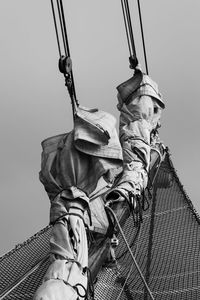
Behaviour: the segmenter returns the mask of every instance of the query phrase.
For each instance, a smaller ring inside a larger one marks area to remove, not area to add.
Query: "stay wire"
[[[53,0],[51,0],[51,4],[53,17],[55,29],[57,42],[59,54],[60,59],[61,57],[61,49],[59,40],[58,29],[56,20],[55,11],[54,7]]]
[[[145,64],[146,72],[147,76],[149,74],[148,69],[147,59],[146,50],[145,44],[144,33],[143,26],[142,17],[140,4],[140,0],[137,0],[138,8],[139,16],[140,24],[142,39],[143,46],[144,56]]]

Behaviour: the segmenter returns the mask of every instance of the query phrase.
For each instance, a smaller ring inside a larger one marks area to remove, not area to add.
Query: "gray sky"
[[[0,93],[1,104],[0,115],[1,150],[0,161],[1,170],[0,175],[1,196],[0,229],[1,242],[0,247],[0,256],[48,224],[49,214],[49,200],[38,178],[38,173],[40,169],[41,141],[47,137],[64,132],[70,131],[72,127],[72,119],[70,101],[65,87],[63,78],[57,69],[58,53],[51,11],[50,0],[0,0],[0,80],[1,84]],[[166,145],[171,149],[172,159],[181,181],[198,211],[200,212],[199,191],[199,171],[200,167],[199,154],[200,142],[199,131],[200,125],[199,112],[200,108],[199,97],[199,84],[200,22],[199,18],[200,0],[167,0],[143,0],[141,3],[149,68],[149,72],[152,78],[157,81],[166,103],[160,135]],[[128,67],[128,51],[120,4],[120,0],[84,0],[62,0],[65,4],[70,46],[77,93],[80,103],[89,107],[96,107],[111,112],[117,117],[115,86],[132,76],[131,71]],[[130,0],[134,31],[138,56],[144,68],[138,19],[135,0]]]

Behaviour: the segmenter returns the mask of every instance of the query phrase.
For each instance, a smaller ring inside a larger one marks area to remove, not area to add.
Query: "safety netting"
[[[143,221],[139,233],[136,228],[133,228],[133,222],[130,215],[123,227],[124,233],[149,288],[152,293],[153,298],[157,300],[170,300],[199,299],[200,295],[200,262],[199,253],[200,247],[200,219],[182,186],[175,171],[169,156],[167,155],[158,174],[157,182],[155,183],[149,210],[144,214]],[[117,249],[117,266],[110,268],[109,266],[102,269],[98,277],[95,290],[96,294],[96,299],[146,299],[151,299],[137,270],[134,263],[121,235],[119,235],[119,245]]]
[[[148,287],[152,294],[153,299],[160,300],[171,300],[200,299],[200,220],[198,214],[180,182],[169,155],[167,154],[164,161],[161,165],[151,195],[148,200],[149,204],[149,208],[144,213],[142,222],[140,228],[134,226],[133,219],[131,215],[123,221],[122,229],[124,234]],[[32,299],[35,292],[42,280],[44,274],[49,264],[48,256],[49,252],[49,240],[51,227],[47,227],[19,246],[0,258],[0,299]],[[118,233],[119,244],[116,249],[116,263],[104,263],[97,274],[94,284],[95,290],[95,300],[114,300],[119,299],[123,300],[130,299],[138,300],[142,299],[147,300],[152,299],[136,267],[132,257],[128,250],[121,233]]]

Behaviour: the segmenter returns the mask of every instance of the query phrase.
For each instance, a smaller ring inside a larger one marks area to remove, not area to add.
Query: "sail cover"
[[[143,221],[139,232],[133,225],[133,221],[131,215],[123,225],[123,231],[155,300],[169,300],[200,299],[200,293],[200,219],[192,203],[184,190],[182,185],[173,166],[170,155],[167,154],[158,173],[151,199],[149,198],[150,207],[144,214]],[[0,258],[0,299],[21,299],[32,299],[37,288],[41,283],[43,277],[49,265],[49,239],[51,231],[51,226],[47,226],[35,235]],[[104,299],[109,300],[123,299],[146,300],[150,299],[145,289],[142,281],[128,252],[121,235],[119,233],[119,245],[116,250],[117,261],[117,265],[103,265],[98,273],[94,284],[96,300]]]

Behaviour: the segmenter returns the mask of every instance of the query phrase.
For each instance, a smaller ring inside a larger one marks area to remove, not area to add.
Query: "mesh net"
[[[144,277],[155,300],[171,300],[200,299],[200,260],[199,256],[200,250],[200,219],[182,186],[173,167],[170,157],[167,155],[159,171],[149,209],[144,214],[140,230],[134,227],[132,216],[128,217],[123,225],[123,231]],[[49,253],[49,239],[51,228],[47,227],[40,232],[21,245],[20,245],[0,259],[0,299],[32,299],[34,293],[40,283],[49,263],[48,259],[43,262],[32,273],[25,276],[30,270],[32,266],[37,265],[38,261]],[[136,300],[142,299],[147,300],[151,299],[146,289],[137,269],[120,233],[118,235],[119,245],[116,249],[117,264],[103,266],[97,276],[95,287],[95,300],[101,300],[132,299]],[[168,183],[170,178],[170,186]]]
[[[48,262],[41,264],[40,269],[34,272],[28,278],[24,280],[18,285],[18,283],[22,277],[26,275],[32,268],[37,265],[39,261],[47,255],[49,251],[49,241],[51,229],[49,226],[39,232],[22,244],[19,245],[2,257],[0,259],[0,297],[2,296],[16,285],[16,288],[5,296],[5,299],[32,299],[34,293],[37,287],[41,283],[43,275],[46,271],[48,264]]]
[[[171,162],[168,156],[167,156],[158,174],[158,179],[154,191],[149,210],[144,215],[142,224],[137,238],[135,239],[136,230],[133,226],[131,215],[127,220],[123,227],[124,233],[138,264],[153,295],[155,300],[199,299],[200,289],[200,262],[199,257],[200,243],[200,236],[199,217],[182,187]],[[119,235],[119,245],[117,249],[117,266],[111,268],[107,267],[102,269],[98,276],[98,279],[95,287],[96,299],[151,299],[137,270],[120,234]],[[171,178],[171,184],[163,188],[160,183],[168,181],[166,177]]]

